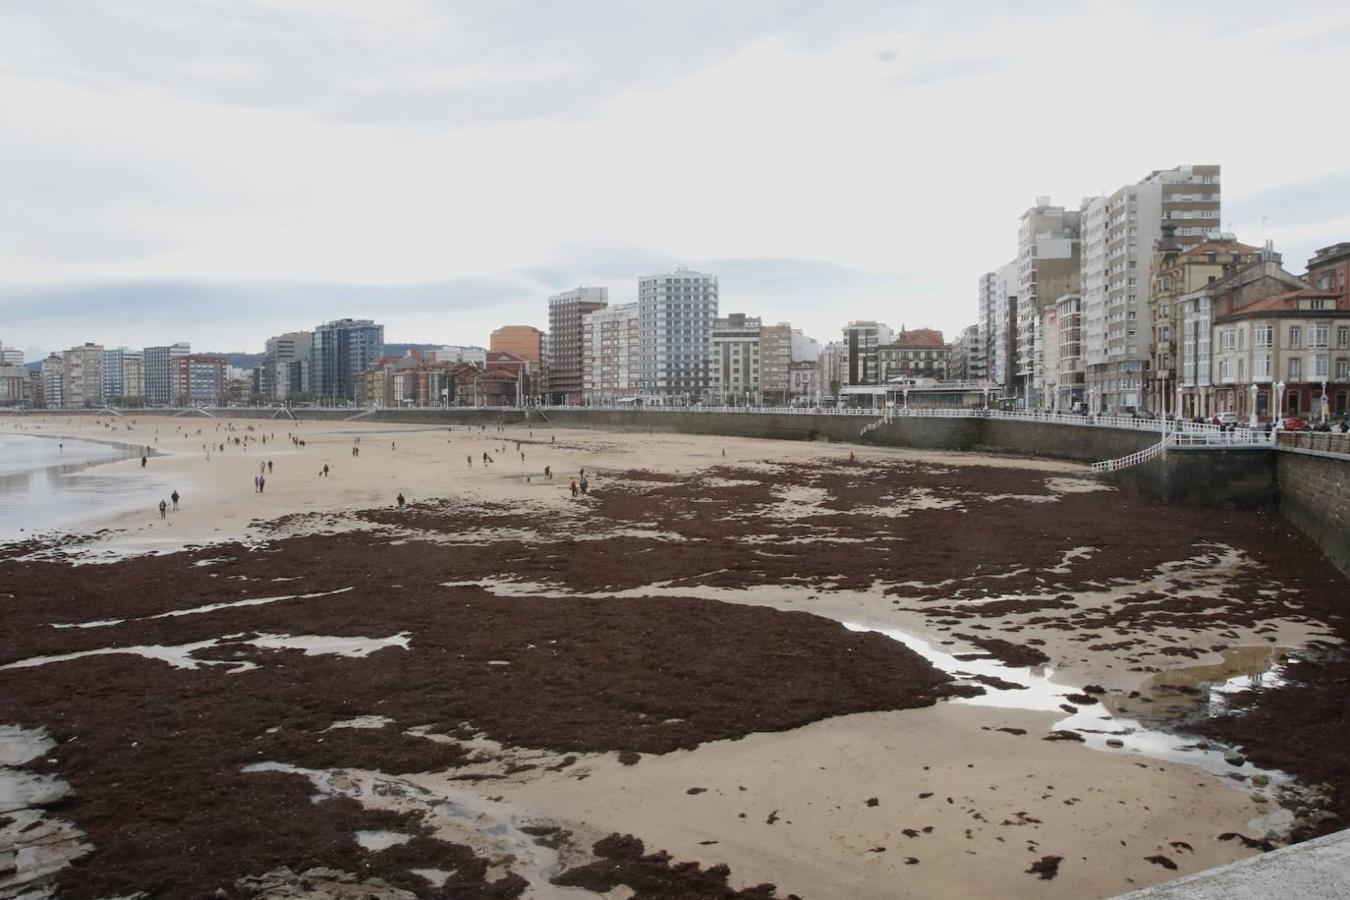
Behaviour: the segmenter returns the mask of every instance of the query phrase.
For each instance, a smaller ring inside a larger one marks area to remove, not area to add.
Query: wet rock
[[[1118,738],[1109,738],[1105,741],[1106,747],[1117,748],[1124,748],[1124,742]]]
[[[1224,760],[1226,764],[1236,767],[1244,766],[1246,762],[1246,756],[1235,750],[1229,750],[1224,755]]]
[[[1251,777],[1250,782],[1254,787],[1265,788],[1269,783],[1269,776],[1264,774],[1256,774]]]

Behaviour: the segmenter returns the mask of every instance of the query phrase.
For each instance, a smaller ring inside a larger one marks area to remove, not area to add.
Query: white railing
[[[1091,470],[1095,473],[1111,473],[1137,465],[1155,458],[1164,452],[1168,444],[1168,440],[1164,439],[1157,443],[1121,458],[1097,462],[1091,464]]]

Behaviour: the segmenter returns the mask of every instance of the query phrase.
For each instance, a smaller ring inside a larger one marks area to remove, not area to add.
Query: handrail
[[[1123,457],[1115,459],[1095,462],[1091,465],[1091,470],[1095,473],[1107,473],[1119,471],[1142,463],[1157,457],[1164,452],[1170,441],[1165,438],[1157,443]]]

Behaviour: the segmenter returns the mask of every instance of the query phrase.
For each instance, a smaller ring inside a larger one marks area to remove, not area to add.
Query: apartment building
[[[31,386],[32,381],[30,372],[23,366],[0,363],[0,406],[14,406],[27,405],[33,402]]]
[[[928,329],[906,330],[902,325],[902,330],[894,335],[893,342],[877,347],[878,383],[882,384],[899,379],[926,379],[947,380],[951,353],[940,330]]]
[[[892,343],[893,332],[886,324],[874,321],[852,321],[843,330],[844,366],[842,383],[850,386],[859,385],[875,385],[881,382],[877,354],[878,347]]]
[[[1089,406],[1098,411],[1124,412],[1149,408],[1146,384],[1153,330],[1148,303],[1154,247],[1161,237],[1164,221],[1175,226],[1171,233],[1182,250],[1198,244],[1219,227],[1220,203],[1220,167],[1216,165],[1183,165],[1167,170],[1155,170],[1135,184],[1127,184],[1108,196],[1088,198],[1083,204],[1084,237],[1082,286]]]
[[[584,390],[584,358],[583,321],[585,316],[608,306],[608,289],[604,287],[580,287],[549,297],[549,389],[555,403],[578,404],[582,402]]]
[[[790,398],[808,402],[814,405],[819,402],[819,397],[823,393],[818,360],[800,360],[790,363],[789,382],[789,390]]]
[[[24,362],[24,354],[22,350],[5,344],[0,341],[0,366],[22,366]]]
[[[1011,385],[1028,407],[1042,407],[1041,386],[1044,382],[1045,358],[1041,328],[1043,310],[1060,296],[1078,292],[1081,272],[1081,211],[1050,204],[1050,197],[1038,197],[1036,205],[1024,212],[1019,221],[1015,295],[1017,299],[1012,380]]]
[[[259,373],[259,392],[267,401],[283,401],[295,395],[311,393],[311,363],[313,352],[313,333],[307,330],[280,334],[265,341],[264,356]]]
[[[144,347],[143,354],[145,387],[144,396],[146,403],[151,405],[166,406],[172,404],[175,394],[175,360],[191,353],[190,343],[178,342],[171,345]]]
[[[587,403],[609,405],[621,400],[639,396],[640,388],[639,354],[640,348],[639,312],[637,302],[631,302],[593,311],[583,317],[583,394]]]
[[[42,361],[40,382],[42,387],[43,405],[49,409],[56,409],[64,406],[64,375],[65,367],[62,355],[54,352]]]
[[[310,371],[311,391],[320,397],[342,400],[355,399],[357,375],[371,367],[384,353],[384,327],[367,319],[358,320],[345,318],[319,325],[313,330]]]
[[[949,363],[948,376],[951,380],[972,381],[986,381],[986,358],[980,325],[976,324],[965,327],[949,347]]]
[[[1240,243],[1231,235],[1216,232],[1203,242],[1186,247],[1178,240],[1174,223],[1163,221],[1161,238],[1156,242],[1150,269],[1149,311],[1151,323],[1150,366],[1147,371],[1148,407],[1155,410],[1175,411],[1177,404],[1176,395],[1180,384],[1183,355],[1182,339],[1191,343],[1191,359],[1194,367],[1197,330],[1212,328],[1208,307],[1202,312],[1196,305],[1189,324],[1183,314],[1182,297],[1221,281],[1266,259],[1261,249]],[[1269,253],[1269,258],[1279,264],[1279,254]],[[1210,334],[1207,329],[1204,337],[1207,346]]]
[[[1250,414],[1252,404],[1234,388],[1238,385],[1251,386],[1255,381],[1250,379],[1252,360],[1246,356],[1249,337],[1245,328],[1232,328],[1221,338],[1217,324],[1217,317],[1271,297],[1306,289],[1308,284],[1281,268],[1276,255],[1267,248],[1260,262],[1238,270],[1226,278],[1215,280],[1179,298],[1183,326],[1180,367],[1183,416],[1206,418],[1218,412],[1242,410],[1244,415]],[[1258,384],[1257,415],[1267,415],[1273,403],[1269,387],[1275,380],[1266,376],[1264,389]],[[1221,366],[1221,340],[1232,341],[1227,366]]]
[[[761,326],[760,333],[760,369],[759,374],[760,390],[766,404],[786,403],[790,387],[790,368],[793,358],[793,331],[789,323]]]
[[[221,357],[191,354],[175,357],[172,364],[173,370],[172,404],[182,406],[207,406],[221,404],[226,392],[228,361]]]
[[[809,361],[814,363],[818,361],[821,350],[821,345],[819,341],[806,335],[799,329],[793,329],[791,339],[791,358],[793,362]]]
[[[1062,410],[1076,410],[1085,400],[1086,378],[1082,347],[1082,300],[1080,294],[1069,294],[1057,298],[1054,307],[1054,351],[1047,350],[1047,370],[1053,372],[1054,387],[1050,391],[1053,398],[1052,408]],[[1047,336],[1051,329],[1047,327]]]
[[[712,388],[713,329],[718,314],[719,292],[717,276],[680,269],[676,271],[640,278],[639,285],[640,383],[643,396],[668,402],[687,403],[710,395]]]
[[[488,350],[508,352],[528,361],[533,364],[531,371],[535,373],[533,382],[535,394],[542,395],[548,393],[546,358],[547,334],[531,325],[508,325],[495,330],[490,335]]]
[[[125,347],[103,350],[102,359],[103,396],[105,402],[126,405],[134,405],[140,403],[143,393],[143,352],[129,350]]]
[[[760,318],[747,316],[742,313],[733,313],[715,320],[713,331],[712,394],[715,403],[722,405],[746,405],[760,402],[762,345],[761,338],[762,323]]]
[[[833,341],[823,345],[818,360],[818,377],[820,381],[822,394],[832,397],[837,397],[840,387],[846,384],[848,370],[847,361],[847,346],[845,342]]]
[[[92,343],[86,343],[80,346],[64,351],[62,355],[63,365],[63,406],[67,408],[98,407],[104,405],[103,380],[103,346]]]

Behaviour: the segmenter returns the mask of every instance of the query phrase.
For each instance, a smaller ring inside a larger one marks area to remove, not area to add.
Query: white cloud
[[[399,311],[394,288],[370,296],[377,313],[444,340],[485,341],[493,311],[542,324],[546,291],[603,278],[621,299],[650,265],[724,263],[723,308],[787,318],[828,339],[851,317],[934,325],[951,333],[973,320],[976,277],[1013,256],[1017,217],[1041,193],[1067,205],[1177,162],[1222,162],[1225,198],[1244,239],[1255,242],[1262,214],[1293,269],[1292,249],[1346,240],[1344,156],[1350,125],[1326,112],[1350,65],[1323,36],[1350,27],[1350,14],[1335,3],[1284,3],[1275,22],[1265,4],[1060,4],[744,2],[438,3],[147,1],[91,5],[58,1],[0,7],[0,270],[0,316],[10,340],[57,345],[88,339],[78,306],[25,320],[16,301],[24,288],[132,281],[507,285],[513,302],[483,310],[452,291],[439,311]],[[1267,213],[1282,186],[1298,182],[1311,199]]]

